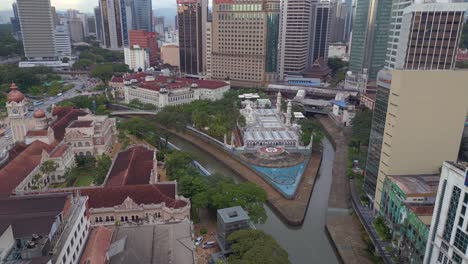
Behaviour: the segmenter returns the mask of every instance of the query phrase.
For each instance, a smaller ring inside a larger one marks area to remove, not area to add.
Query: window
[[[454,243],[453,243],[456,248],[465,253],[468,245],[468,235],[464,233],[464,232],[457,228],[457,230],[455,236]]]

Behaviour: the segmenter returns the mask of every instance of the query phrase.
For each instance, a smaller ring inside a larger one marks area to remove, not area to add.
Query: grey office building
[[[55,30],[50,0],[17,0],[17,5],[21,28],[25,55],[30,60],[48,60],[56,58],[55,39]]]
[[[95,24],[96,30],[95,28],[96,36],[96,40],[100,41],[101,42],[103,38],[102,31],[102,21],[101,12],[99,7],[95,7],[94,9],[95,19]]]
[[[251,229],[250,219],[246,212],[239,205],[234,207],[226,208],[217,210],[217,238],[219,246],[223,252],[229,252],[230,247],[227,241],[228,237],[233,233],[239,230],[246,229]]]

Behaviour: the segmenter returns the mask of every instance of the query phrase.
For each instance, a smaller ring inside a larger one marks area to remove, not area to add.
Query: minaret
[[[278,92],[277,97],[276,108],[278,113],[282,112],[281,111],[281,101],[282,97],[281,92]]]
[[[287,108],[286,119],[286,125],[289,126],[291,125],[292,111],[292,104],[291,100],[288,100]]]
[[[9,120],[9,124],[11,129],[13,140],[15,142],[23,142],[28,129],[26,124],[27,120],[26,121],[27,110],[26,106],[25,97],[19,90],[15,83],[12,83],[10,89],[11,89],[7,96],[7,101],[6,106]]]

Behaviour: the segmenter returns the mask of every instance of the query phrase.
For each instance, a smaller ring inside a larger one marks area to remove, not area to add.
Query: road
[[[78,79],[70,80],[65,80],[63,85],[73,84],[74,87],[65,92],[63,92],[61,96],[48,97],[48,98],[41,100],[44,104],[36,105],[28,111],[27,117],[31,117],[36,110],[40,108],[46,111],[53,105],[65,100],[73,98],[77,96],[84,95],[89,95],[103,93],[101,92],[87,92],[88,87],[88,77],[79,77]],[[0,139],[0,152],[7,149],[11,148],[13,142],[10,128],[6,128],[4,135]],[[31,99],[32,102],[39,101],[37,100]]]

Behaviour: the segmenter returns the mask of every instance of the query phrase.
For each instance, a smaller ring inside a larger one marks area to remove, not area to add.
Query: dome
[[[9,102],[13,102],[13,101],[18,103],[24,100],[25,97],[24,96],[22,92],[18,90],[18,88],[15,83],[12,83],[10,89],[11,89],[9,93],[7,95],[7,101]]]
[[[33,113],[34,118],[44,118],[46,116],[45,112],[41,109],[37,109],[34,113],[34,115]]]

